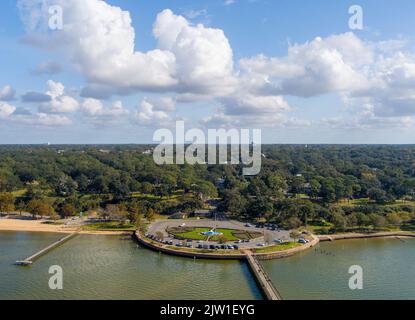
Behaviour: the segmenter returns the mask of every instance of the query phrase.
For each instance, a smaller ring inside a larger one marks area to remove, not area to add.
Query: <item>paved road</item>
[[[245,243],[238,245],[243,249],[251,248],[256,247],[260,244],[264,244],[267,241],[270,245],[274,239],[290,240],[289,231],[273,231],[262,228],[262,229],[254,227],[246,227],[245,224],[240,222],[231,220],[225,221],[216,221],[203,219],[201,220],[163,220],[155,222],[148,228],[148,233],[154,235],[158,232],[162,232],[165,236],[165,240],[172,240],[166,231],[167,228],[172,227],[180,227],[184,222],[187,227],[199,227],[216,228],[234,229],[250,231],[254,231],[263,234],[263,236],[257,239],[253,240],[249,243]],[[233,242],[229,242],[229,244],[234,244]]]

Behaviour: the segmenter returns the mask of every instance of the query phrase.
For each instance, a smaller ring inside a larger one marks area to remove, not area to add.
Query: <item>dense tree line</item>
[[[27,210],[44,215],[70,216],[80,211],[95,209],[116,215],[112,206],[118,206],[118,212],[131,216],[133,212],[169,214],[179,211],[189,212],[202,207],[207,199],[218,198],[219,203],[218,210],[231,214],[238,218],[271,220],[293,227],[307,224],[311,221],[327,221],[338,227],[395,224],[412,218],[412,206],[405,211],[401,208],[395,212],[384,212],[384,207],[398,199],[412,201],[415,195],[415,147],[411,146],[263,146],[262,172],[256,177],[245,177],[241,175],[242,167],[227,165],[180,165],[157,166],[151,156],[145,153],[149,146],[4,146],[0,150],[0,211]],[[340,201],[348,201],[365,198],[371,200],[364,205],[347,208],[335,206]]]

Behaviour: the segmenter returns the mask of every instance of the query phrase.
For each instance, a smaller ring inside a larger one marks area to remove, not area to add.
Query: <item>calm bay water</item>
[[[415,239],[402,239],[390,238],[388,239],[348,240],[329,243],[322,243],[316,248],[284,260],[264,261],[264,267],[272,280],[285,299],[344,299],[350,300],[359,299],[371,300],[376,299],[387,300],[392,299],[415,300]],[[364,290],[349,290],[349,279],[352,275],[348,274],[349,268],[353,265],[360,265],[363,269]]]
[[[261,299],[262,296],[246,264],[236,261],[215,261],[195,260],[161,255],[138,247],[129,237],[122,238],[115,236],[79,236],[41,258],[30,269],[14,266],[14,261],[24,258],[63,236],[55,234],[12,232],[0,232],[0,299],[177,299],[217,299],[221,300],[244,299]],[[285,299],[415,299],[415,240],[381,239],[354,240],[320,244],[317,248],[283,260],[263,261],[264,267]],[[348,287],[348,270],[351,265],[361,265],[364,269],[364,281],[365,289],[361,291],[351,291]],[[60,265],[64,271],[64,291],[51,291],[48,286],[48,268],[53,265]]]
[[[137,244],[128,237],[122,239],[116,236],[79,236],[41,258],[30,269],[14,266],[14,261],[24,258],[63,236],[54,234],[0,232],[0,299],[146,299],[182,299],[186,300],[197,299],[261,299],[261,294],[246,264],[236,261],[221,261],[221,262],[193,260],[162,255],[143,249],[137,248]],[[64,271],[64,291],[51,291],[48,286],[48,268],[53,265],[60,265]]]

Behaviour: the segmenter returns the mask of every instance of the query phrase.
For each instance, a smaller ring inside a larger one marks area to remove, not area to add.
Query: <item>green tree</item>
[[[301,236],[301,234],[297,231],[292,231],[290,234],[290,238],[294,239],[295,243]]]
[[[380,215],[376,214],[370,214],[369,216],[371,223],[374,227],[376,229],[380,229],[384,228],[387,224],[387,222],[386,218]]]
[[[150,222],[151,222],[155,220],[156,214],[154,210],[155,209],[149,208],[145,214],[145,218]]]
[[[9,193],[0,193],[0,212],[3,213],[13,212],[15,209],[15,197],[13,194]]]
[[[60,215],[65,218],[72,217],[76,215],[76,208],[71,204],[67,203],[62,206],[60,210]]]
[[[54,209],[47,203],[44,201],[36,199],[34,199],[28,202],[26,209],[27,207],[28,212],[32,214],[34,219],[38,216],[42,217],[49,216],[53,216],[55,213]]]

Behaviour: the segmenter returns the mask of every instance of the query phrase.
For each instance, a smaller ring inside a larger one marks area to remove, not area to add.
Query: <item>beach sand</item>
[[[37,232],[60,233],[72,233],[78,230],[77,228],[72,226],[59,225],[45,224],[43,220],[36,220],[38,221],[30,220],[8,219],[0,219],[0,231],[9,231],[32,232]],[[117,235],[132,234],[130,233],[123,231],[81,231],[80,234],[99,235]]]

